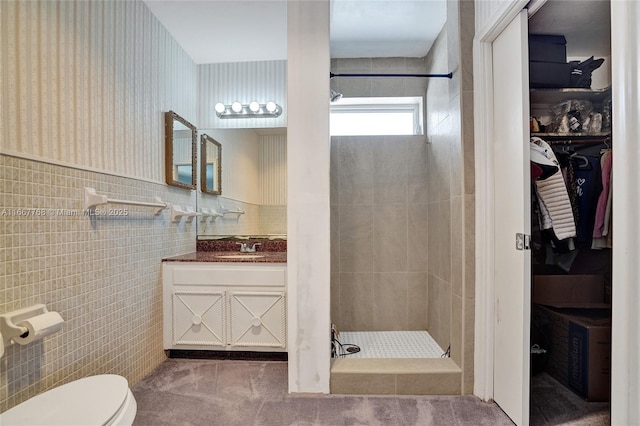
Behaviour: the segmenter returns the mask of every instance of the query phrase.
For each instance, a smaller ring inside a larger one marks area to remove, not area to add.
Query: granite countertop
[[[196,244],[196,251],[191,253],[171,257],[162,259],[166,261],[197,262],[234,263],[287,263],[287,244],[286,240],[271,240],[263,238],[244,238],[242,239],[208,240],[199,240]],[[239,250],[239,243],[245,244],[249,247],[256,245],[257,252],[241,253]]]
[[[238,263],[287,263],[287,252],[262,251],[258,251],[254,253],[241,253],[237,251],[198,251],[162,259],[165,261],[194,262]],[[218,256],[228,256],[231,255],[247,256],[246,257],[236,258],[224,258]],[[257,258],[249,256],[263,256]]]

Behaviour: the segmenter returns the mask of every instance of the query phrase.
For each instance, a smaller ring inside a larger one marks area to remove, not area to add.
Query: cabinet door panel
[[[225,346],[226,339],[225,312],[225,294],[221,291],[174,291],[172,298],[173,320],[173,345],[182,345]]]
[[[286,348],[285,292],[230,292],[230,345],[238,347],[273,347]]]

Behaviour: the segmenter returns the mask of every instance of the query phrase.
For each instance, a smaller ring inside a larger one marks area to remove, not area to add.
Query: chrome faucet
[[[235,243],[240,246],[240,252],[243,253],[253,253],[257,251],[257,246],[261,246],[261,243],[255,243],[251,246],[250,246],[246,243]]]
[[[262,244],[260,243],[254,243],[251,247],[247,247],[246,252],[255,253],[257,250],[257,246],[259,246]]]

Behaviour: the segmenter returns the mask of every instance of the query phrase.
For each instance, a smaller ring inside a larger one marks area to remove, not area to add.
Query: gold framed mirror
[[[214,195],[221,195],[221,166],[222,162],[221,157],[221,144],[207,134],[201,134],[201,159],[200,163],[201,189],[202,192]]]
[[[173,111],[169,111],[165,113],[165,169],[166,183],[169,185],[189,189],[196,189],[197,151],[197,131],[196,127]]]

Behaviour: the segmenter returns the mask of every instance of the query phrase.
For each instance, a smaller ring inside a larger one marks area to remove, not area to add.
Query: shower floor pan
[[[427,331],[375,331],[357,332],[341,331],[339,340],[343,345],[350,344],[360,346],[360,352],[349,354],[344,357],[347,358],[439,358],[443,355],[444,351],[430,335]]]

